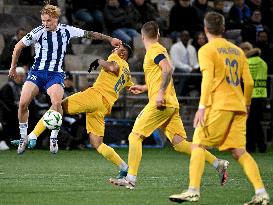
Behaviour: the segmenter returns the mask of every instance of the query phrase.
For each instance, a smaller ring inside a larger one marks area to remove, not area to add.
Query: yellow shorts
[[[204,145],[208,147],[216,147],[220,150],[227,150],[233,148],[245,148],[246,140],[246,120],[247,118],[246,113],[232,111],[214,110],[210,108],[205,111],[205,119],[204,126],[200,126],[196,128],[194,133],[193,140],[193,144],[200,144]]]
[[[62,103],[64,114],[68,114],[73,115],[82,113],[86,113],[86,125],[87,133],[91,133],[98,136],[104,136],[105,124],[104,119],[105,115],[109,113],[111,109],[110,106],[105,98],[97,91],[92,88],[89,88],[81,92],[76,93],[64,99]]]
[[[179,109],[177,108],[166,107],[165,109],[161,110],[157,109],[157,107],[149,104],[144,107],[144,108],[140,113],[137,118],[134,125],[132,132],[139,134],[145,137],[146,137],[150,136],[155,129],[159,128],[166,134],[167,138],[171,141],[176,134],[181,136],[182,137],[186,138],[186,133],[181,119],[179,113]]]

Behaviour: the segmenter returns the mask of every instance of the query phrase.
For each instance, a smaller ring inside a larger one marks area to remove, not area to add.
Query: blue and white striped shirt
[[[56,31],[52,32],[46,30],[44,26],[40,26],[32,30],[32,31],[22,38],[22,42],[27,46],[34,44],[35,48],[35,61],[31,69],[32,70],[43,70],[52,71],[63,72],[63,62],[67,47],[71,38],[76,37],[83,37],[84,33],[84,30],[71,26],[63,24],[59,24]]]

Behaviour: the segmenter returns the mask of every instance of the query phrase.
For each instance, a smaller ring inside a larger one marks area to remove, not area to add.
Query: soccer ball
[[[44,114],[43,119],[43,123],[48,129],[53,130],[59,129],[62,124],[62,115],[58,112],[53,110],[49,110]]]

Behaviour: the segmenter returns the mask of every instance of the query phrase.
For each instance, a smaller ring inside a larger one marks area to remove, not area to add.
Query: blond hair
[[[50,16],[51,17],[55,18],[59,18],[61,14],[61,11],[59,7],[49,4],[49,2],[46,2],[46,5],[42,8],[41,13],[41,15],[45,15],[46,14]]]

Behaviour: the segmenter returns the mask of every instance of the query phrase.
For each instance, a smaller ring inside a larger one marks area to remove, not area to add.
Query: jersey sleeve
[[[119,58],[117,54],[112,54],[108,57],[107,61],[109,62],[113,62],[113,61],[117,63],[120,63],[118,62]]]
[[[163,49],[158,49],[160,48],[152,50],[152,52],[150,52],[150,56],[152,60],[153,58],[154,63],[157,65],[159,65],[160,61],[168,57],[164,55],[166,54],[165,53]]]
[[[205,106],[209,106],[211,103],[211,93],[213,78],[213,73],[214,65],[211,59],[214,59],[210,56],[213,54],[206,49],[203,48],[199,50],[198,55],[199,62],[202,75],[201,92],[200,100],[199,105]]]
[[[21,41],[22,41],[24,45],[29,46],[35,43],[38,39],[41,34],[41,32],[43,28],[41,25],[40,27],[38,27],[34,29],[21,39]]]
[[[76,27],[70,26],[66,27],[68,28],[71,38],[79,37],[83,37],[84,35],[85,30],[84,32],[84,30]]]

